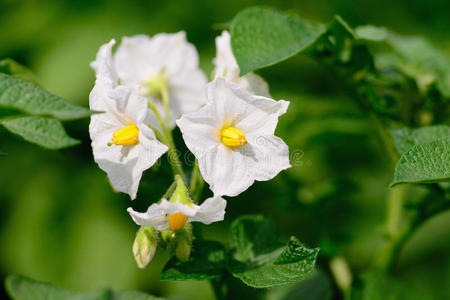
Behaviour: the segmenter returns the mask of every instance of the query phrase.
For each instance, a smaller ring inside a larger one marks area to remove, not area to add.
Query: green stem
[[[167,83],[162,86],[160,91],[161,93],[162,100],[164,107],[165,118],[166,124],[166,128],[170,128],[170,106],[168,88]]]
[[[170,128],[170,120],[168,107],[169,103],[168,93],[167,90],[167,86],[161,88],[161,94],[163,98],[164,106],[166,110],[166,123],[163,119],[154,104],[148,101],[148,107],[152,110],[155,115],[157,119],[158,123],[162,130],[164,135],[163,141],[168,147],[169,164],[170,164],[174,174],[178,174],[184,178],[184,173],[182,169],[182,165],[176,148],[173,139],[172,132]]]
[[[429,207],[428,201],[424,201],[418,208],[413,217],[400,229],[392,236],[390,238],[382,250],[380,251],[377,262],[378,267],[384,270],[390,271],[394,269],[401,251],[404,245],[414,232],[424,223],[430,218],[446,210],[450,209],[450,201],[444,199],[431,207]]]
[[[169,200],[171,195],[173,194],[177,186],[176,181],[174,181],[167,190],[166,192],[163,196],[163,198]]]
[[[158,129],[154,127],[149,124],[145,123],[148,127],[152,129],[159,140],[163,142],[163,143],[167,145],[168,144],[165,137]]]
[[[195,159],[194,167],[193,167],[191,180],[190,185],[190,189],[191,195],[193,198],[194,202],[198,202],[198,190],[200,194],[203,186],[202,182],[203,180],[202,176],[201,176],[197,159]]]

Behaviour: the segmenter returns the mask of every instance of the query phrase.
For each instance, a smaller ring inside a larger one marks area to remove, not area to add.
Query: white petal
[[[209,198],[204,201],[200,206],[197,212],[191,219],[192,222],[201,222],[205,224],[210,224],[214,222],[221,221],[224,219],[226,204],[226,200],[220,197],[212,197],[214,198]]]
[[[126,84],[138,84],[143,81],[148,81],[153,76],[160,72],[164,67],[166,74],[170,77],[180,72],[184,72],[189,69],[193,69],[198,68],[198,55],[194,46],[186,41],[186,36],[184,32],[169,34],[164,33],[158,34],[151,38],[145,35],[139,35],[131,37],[124,37],[121,44],[114,55],[114,63],[118,73],[119,78]]]
[[[157,140],[152,130],[142,123],[146,116],[147,110],[146,102],[136,95],[125,93],[118,93],[114,96],[125,98],[111,99],[110,96],[113,92],[105,86],[98,80],[90,96],[90,107],[105,109],[106,113],[94,114],[91,118],[91,122],[89,127],[94,157],[100,168],[106,172],[113,187],[116,191],[128,193],[133,200],[136,196],[139,184],[143,171],[151,167],[163,153],[167,151],[167,147]],[[115,145],[109,146],[108,145],[114,132],[132,123],[139,127],[139,142],[134,145],[119,146]]]
[[[268,97],[270,97],[268,85],[264,79],[253,73],[249,73],[241,77],[240,74],[240,69],[232,52],[230,35],[227,31],[223,31],[220,37],[216,37],[216,47],[217,51],[216,57],[213,61],[215,66],[214,75],[215,78],[222,77],[227,80],[236,84],[253,94]]]
[[[214,148],[204,153],[203,156],[197,157],[201,173],[215,195],[219,195],[236,196],[247,189],[255,180],[250,175],[246,165],[245,157],[240,152],[221,144]]]
[[[271,96],[269,92],[269,87],[267,83],[262,77],[251,72],[245,75],[235,82],[237,83],[237,84],[256,95],[261,96],[268,97],[270,98]]]
[[[164,230],[168,228],[168,218],[165,212],[161,208],[159,204],[156,203],[151,205],[145,213],[135,212],[130,206],[127,210],[134,221],[137,225],[144,226],[152,226],[159,230]]]
[[[212,105],[207,105],[196,112],[184,115],[176,122],[181,131],[185,142],[190,151],[196,156],[202,156],[204,152],[209,152],[220,144],[220,133],[221,121],[216,118],[215,107]]]
[[[113,38],[110,42],[101,46],[96,56],[96,61],[91,62],[91,66],[96,73],[97,79],[102,77],[110,79],[112,81],[117,81],[117,75],[114,69],[112,59],[112,48],[115,44],[115,40]]]
[[[262,181],[270,180],[274,177],[281,171],[291,167],[289,160],[289,151],[287,146],[282,139],[272,135],[258,135],[254,136],[247,136],[248,144],[244,147],[239,147],[238,149],[246,158],[246,165],[251,175],[255,180]]]
[[[223,31],[221,35],[216,38],[216,57],[213,61],[215,67],[215,71],[214,73],[215,77],[220,76],[232,81],[239,77],[240,70],[235,58],[232,52],[230,35],[227,31]]]
[[[200,207],[196,205],[192,204],[191,206],[177,202],[171,202],[165,199],[161,199],[160,207],[165,213],[170,214],[180,212],[185,215],[191,217],[195,215],[198,211]]]
[[[114,56],[114,64],[119,76],[121,83],[125,84],[141,95],[146,89],[142,87],[142,83],[149,81],[152,77],[157,75],[161,70],[164,70],[164,75],[169,78],[169,89],[171,126],[175,127],[175,121],[183,114],[195,111],[205,104],[206,100],[204,92],[207,80],[203,72],[199,69],[198,62],[198,55],[194,46],[186,41],[186,36],[184,32],[172,34],[166,34],[164,33],[156,35],[152,38],[144,35],[139,35],[131,37],[125,37]],[[157,108],[159,113],[164,117],[164,110],[160,100],[149,96],[145,99],[151,101]],[[151,112],[147,121],[154,127],[159,128],[159,124]]]
[[[253,95],[241,87],[222,78],[218,78],[207,85],[207,95],[208,101],[214,103],[216,110],[217,118],[221,120],[227,120],[233,123],[234,126],[245,133],[255,131],[267,134],[273,134],[278,122],[278,117],[286,112],[289,102],[283,100],[277,101],[266,97]]]

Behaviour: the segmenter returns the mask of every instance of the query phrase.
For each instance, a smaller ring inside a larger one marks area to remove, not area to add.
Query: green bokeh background
[[[261,213],[271,216],[279,225],[284,239],[293,234],[308,245],[323,247],[318,264],[325,268],[329,256],[339,253],[347,258],[353,270],[358,271],[367,267],[382,244],[385,213],[385,195],[393,170],[376,141],[376,128],[341,91],[338,82],[326,68],[305,57],[298,56],[260,72],[270,84],[273,98],[291,100],[291,106],[287,114],[281,118],[277,133],[290,147],[294,166],[269,182],[257,183],[238,197],[229,199],[225,222],[201,227],[206,238],[222,241],[229,239],[227,230],[231,221],[243,213]],[[160,250],[151,265],[144,271],[136,267],[130,248],[137,228],[125,210],[131,204],[128,196],[113,192],[104,174],[93,161],[88,132],[88,119],[65,123],[70,135],[83,140],[83,145],[54,153],[24,142],[1,129],[0,150],[9,154],[0,158],[0,279],[11,273],[18,273],[65,288],[77,290],[97,290],[104,287],[142,290],[159,296],[189,299],[210,299],[213,291],[207,282],[161,282],[158,276],[168,256]],[[337,12],[352,25],[372,24],[384,26],[403,34],[423,35],[445,50],[450,48],[450,1],[441,0],[374,0],[258,1],[240,0],[218,1],[30,1],[0,0],[0,58],[10,57],[31,68],[41,80],[43,86],[54,93],[78,104],[87,106],[89,93],[94,83],[94,73],[89,67],[100,45],[114,38],[142,33],[149,34],[186,30],[188,38],[198,49],[203,70],[210,75],[215,52],[214,37],[220,34],[220,29],[240,10],[253,5],[265,4],[282,10],[290,10],[314,21],[328,22]],[[436,299],[443,299],[450,295],[450,213],[434,217],[417,232],[402,253],[398,275]],[[164,156],[160,165],[145,172],[134,208],[143,210],[159,198],[170,183],[170,169]],[[409,191],[411,199],[423,192],[418,188]],[[177,131],[177,143],[182,146],[182,141]]]

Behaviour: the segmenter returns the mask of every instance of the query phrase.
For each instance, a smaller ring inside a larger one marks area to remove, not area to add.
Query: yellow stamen
[[[134,124],[127,126],[118,130],[113,133],[113,137],[111,139],[112,143],[108,143],[108,145],[112,145],[113,143],[117,145],[130,145],[135,144],[139,141],[138,137],[139,135],[139,131],[138,127]]]
[[[188,219],[188,216],[185,215],[180,212],[176,212],[178,213],[170,214],[169,215],[169,229],[173,231],[177,231],[182,229],[185,225]]]
[[[221,131],[221,142],[227,146],[234,147],[241,146],[247,144],[247,140],[245,135],[243,132],[236,128],[232,127],[227,127]]]

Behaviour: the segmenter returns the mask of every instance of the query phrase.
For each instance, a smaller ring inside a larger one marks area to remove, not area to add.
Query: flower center
[[[247,144],[247,140],[245,135],[243,132],[236,128],[232,127],[227,127],[221,131],[221,142],[227,146],[234,147],[241,146]]]
[[[111,139],[112,143],[107,143],[110,147],[113,143],[117,145],[129,145],[136,144],[139,140],[138,135],[139,137],[139,131],[138,127],[134,124],[121,128],[113,133],[113,137]]]
[[[185,215],[180,212],[176,212],[178,213],[170,214],[169,215],[169,229],[173,231],[177,231],[182,229],[185,225],[188,219],[188,216]]]
[[[147,81],[141,82],[141,84],[145,90],[143,96],[149,96],[157,98],[161,96],[161,91],[166,87],[167,87],[169,79],[165,74],[165,67],[163,67],[157,74],[153,76]]]

